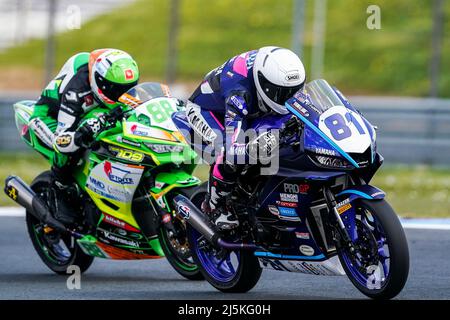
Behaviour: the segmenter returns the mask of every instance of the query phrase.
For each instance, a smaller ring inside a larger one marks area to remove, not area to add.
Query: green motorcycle
[[[108,124],[97,137],[91,149],[87,150],[73,172],[73,176],[78,186],[78,200],[73,209],[78,212],[79,221],[67,228],[54,218],[55,207],[54,194],[49,187],[51,182],[51,171],[46,171],[37,176],[29,186],[17,176],[11,176],[6,179],[5,190],[7,195],[26,209],[27,228],[34,247],[42,260],[50,269],[59,274],[65,274],[69,265],[77,265],[83,273],[89,268],[95,257],[126,260],[133,259],[149,259],[165,257],[177,272],[184,277],[193,280],[204,279],[192,258],[186,237],[185,222],[176,215],[172,199],[180,194],[191,198],[201,181],[192,175],[197,155],[190,148],[171,120],[171,114],[182,108],[178,99],[171,98],[167,87],[158,83],[143,83],[132,88],[119,99],[124,105],[109,112],[98,108],[86,113],[86,118],[103,114]],[[17,127],[24,141],[51,162],[55,152],[42,143],[28,125],[35,101],[21,101],[14,105]]]

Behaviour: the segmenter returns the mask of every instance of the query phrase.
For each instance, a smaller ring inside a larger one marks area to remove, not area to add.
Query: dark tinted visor
[[[122,94],[126,92],[137,84],[137,81],[131,83],[125,84],[120,84],[112,82],[102,77],[97,71],[94,76],[95,76],[95,80],[97,84],[97,85],[106,97],[112,100],[117,102],[119,98]]]
[[[259,70],[258,75],[258,79],[263,90],[266,95],[273,101],[278,104],[282,105],[298,91],[303,87],[304,83],[297,86],[291,87],[284,87],[276,85],[267,80],[263,74]]]

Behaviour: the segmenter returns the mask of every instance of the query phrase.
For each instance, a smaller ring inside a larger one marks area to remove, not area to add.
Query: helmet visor
[[[282,105],[298,91],[303,88],[304,82],[299,85],[291,87],[285,87],[276,85],[267,80],[265,76],[259,71],[258,74],[258,79],[264,93],[267,97],[276,103]]]
[[[139,82],[137,81],[125,84],[121,84],[113,82],[110,81],[103,77],[97,72],[96,72],[94,76],[95,76],[95,80],[98,87],[106,97],[113,101],[117,102],[120,96],[136,85]]]

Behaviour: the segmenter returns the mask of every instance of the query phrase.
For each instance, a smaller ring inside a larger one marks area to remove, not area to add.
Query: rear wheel
[[[357,249],[355,253],[351,253],[347,248],[340,248],[339,253],[340,261],[348,277],[358,290],[369,297],[376,299],[389,299],[394,297],[404,288],[409,272],[409,254],[407,242],[403,229],[395,213],[389,204],[384,200],[367,201],[362,199],[355,207],[356,213],[355,225],[356,235],[353,243]]]
[[[27,229],[31,240],[34,247],[42,261],[53,271],[58,274],[67,275],[67,268],[72,265],[77,265],[82,273],[89,268],[95,258],[85,254],[72,236],[65,234],[61,234],[45,226],[40,220],[33,216],[30,212],[26,212],[26,217]],[[47,191],[50,186],[52,177],[50,171],[45,171],[35,178],[30,187],[45,202],[47,202]]]
[[[187,228],[189,242],[193,257],[206,280],[217,289],[223,292],[236,293],[246,292],[252,289],[256,284],[261,276],[262,270],[257,259],[251,251],[241,250],[228,250],[215,248],[203,238],[203,236],[194,229],[188,225]],[[196,197],[191,198],[192,203],[199,208],[206,195],[206,192],[196,194]]]

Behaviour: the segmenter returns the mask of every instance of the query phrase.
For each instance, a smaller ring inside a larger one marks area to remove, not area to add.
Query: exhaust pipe
[[[250,250],[255,250],[259,247],[253,244],[237,243],[231,243],[224,240],[220,238],[220,235],[215,226],[211,224],[207,217],[186,197],[182,195],[177,195],[174,199],[175,205],[177,209],[177,213],[182,216],[185,221],[197,231],[201,234],[211,243],[216,246],[231,250],[243,249]]]
[[[41,221],[60,232],[67,232],[72,233],[60,222],[53,218],[48,207],[22,179],[16,176],[8,176],[5,181],[5,188],[4,190],[7,196],[23,207],[34,216]]]

